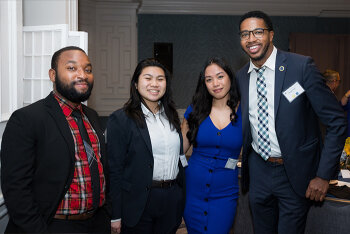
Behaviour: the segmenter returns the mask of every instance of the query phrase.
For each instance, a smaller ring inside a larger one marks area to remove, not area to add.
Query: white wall
[[[22,45],[22,0],[0,0],[0,78],[0,143],[5,126],[8,119],[14,110],[15,110],[20,106],[21,98],[18,98],[18,90],[21,90],[22,69],[19,68],[22,67],[23,56]]]
[[[15,81],[16,77],[22,80],[24,76],[22,75],[23,67],[23,61],[19,59],[23,57],[22,41],[23,42],[22,26],[31,26],[64,24],[68,24],[71,31],[77,31],[78,22],[77,21],[77,6],[78,0],[0,0],[0,33],[0,61],[0,116],[6,111],[10,113],[23,105],[16,105],[17,102],[24,102],[16,94],[20,97],[24,96],[20,82]],[[7,212],[0,189],[0,233],[4,233],[5,228],[8,221],[8,217]],[[0,118],[0,151],[2,137],[8,118]],[[17,52],[21,52],[16,61],[12,59]],[[4,75],[7,70],[11,71],[12,76]],[[12,98],[7,92],[15,90]],[[11,82],[17,84],[16,88],[10,85]],[[11,52],[4,53],[7,49]],[[7,91],[2,93],[2,90]],[[16,47],[17,40],[18,42]]]
[[[85,31],[89,33],[89,56],[93,63],[95,80],[94,87],[91,97],[89,98],[88,105],[94,109],[102,116],[109,116],[113,111],[122,107],[129,97],[130,81],[134,70],[137,64],[137,10],[140,4],[135,0],[115,0],[111,1],[89,0],[81,0],[79,3],[79,30]]]
[[[78,30],[74,28],[76,23],[76,19],[72,19],[72,15],[70,14],[72,11],[72,7],[75,11],[77,7],[77,0],[23,0],[23,26],[53,25],[56,24],[67,24],[71,25],[70,30]],[[77,13],[75,16],[77,17]]]
[[[5,122],[0,122],[0,151],[1,149],[1,141],[4,130],[6,126],[7,121],[3,121]]]

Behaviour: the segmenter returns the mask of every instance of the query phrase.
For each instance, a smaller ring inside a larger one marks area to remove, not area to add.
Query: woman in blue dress
[[[228,233],[234,221],[239,190],[238,179],[238,170],[236,166],[242,143],[242,135],[241,112],[239,104],[240,99],[236,84],[235,78],[230,68],[222,58],[215,57],[207,60],[200,74],[195,94],[192,99],[191,105],[187,109],[185,113],[185,118],[181,127],[184,140],[184,149],[185,153],[193,144],[193,152],[188,163],[186,170],[186,202],[184,216],[187,229],[189,234],[198,233],[207,233],[224,234]]]

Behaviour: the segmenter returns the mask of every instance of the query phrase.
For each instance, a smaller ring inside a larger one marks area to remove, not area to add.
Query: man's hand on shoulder
[[[323,201],[326,195],[329,185],[329,181],[327,180],[325,180],[319,177],[315,177],[315,178],[311,180],[305,194],[306,198],[316,201]]]

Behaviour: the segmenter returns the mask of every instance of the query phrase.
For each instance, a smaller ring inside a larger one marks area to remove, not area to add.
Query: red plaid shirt
[[[75,159],[74,176],[69,188],[63,199],[59,205],[56,214],[62,214],[66,215],[73,214],[80,214],[93,209],[91,178],[87,156],[81,136],[79,132],[78,126],[75,120],[71,115],[73,109],[65,100],[54,93],[56,99],[61,107],[69,125],[74,140],[75,150]],[[82,118],[94,151],[98,162],[98,166],[100,177],[100,206],[104,205],[105,197],[105,181],[102,164],[100,160],[101,156],[100,151],[100,145],[98,137],[87,118],[83,113]],[[77,108],[82,112],[81,103]]]

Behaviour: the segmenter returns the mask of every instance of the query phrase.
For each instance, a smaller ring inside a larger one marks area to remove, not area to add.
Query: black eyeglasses
[[[257,28],[251,31],[247,31],[249,30],[239,32],[240,39],[243,40],[248,40],[250,36],[250,32],[251,33],[253,34],[255,38],[262,38],[264,34],[264,30],[268,30],[270,29],[262,28]]]

